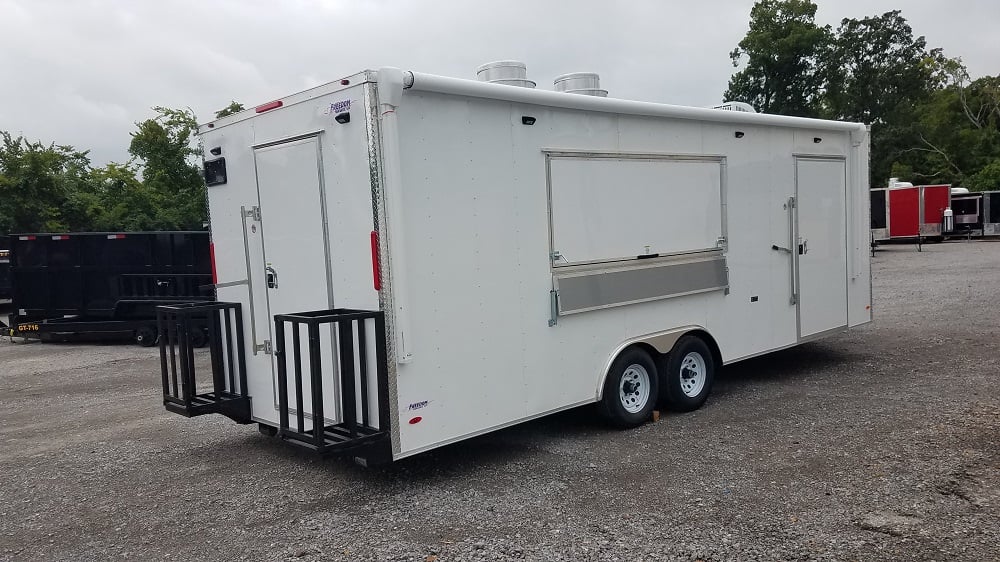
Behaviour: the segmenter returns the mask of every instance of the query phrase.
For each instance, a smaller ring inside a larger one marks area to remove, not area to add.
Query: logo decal
[[[349,111],[351,104],[351,99],[346,99],[348,100],[343,100],[330,104],[326,112],[328,114],[337,114]]]

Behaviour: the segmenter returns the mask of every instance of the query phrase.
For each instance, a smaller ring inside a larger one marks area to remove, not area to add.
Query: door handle
[[[268,288],[273,289],[278,288],[278,279],[276,271],[270,264],[265,267],[266,277],[266,283]]]
[[[776,245],[772,245],[772,250],[780,251],[781,252],[791,254],[792,250],[788,248],[782,247]]]

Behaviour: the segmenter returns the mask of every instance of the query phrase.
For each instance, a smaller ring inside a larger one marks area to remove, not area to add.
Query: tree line
[[[816,4],[809,0],[759,0],[751,9],[749,30],[730,55],[736,71],[731,77],[724,99],[748,102],[760,112],[860,122],[871,124],[871,187],[884,186],[891,176],[918,184],[949,183],[975,190],[1000,189],[1000,75],[971,79],[960,58],[947,58],[940,48],[929,48],[923,36],[916,36],[899,10],[860,19],[844,18],[837,28],[815,24]]]
[[[0,233],[114,231],[159,230],[200,230],[207,219],[205,183],[197,159],[194,137],[197,129],[197,118],[191,110],[154,107],[156,117],[137,123],[129,144],[130,161],[123,163],[110,163],[101,167],[93,167],[87,153],[66,145],[45,144],[0,130]],[[221,117],[243,110],[242,106],[235,102],[215,114]]]
[[[760,112],[871,123],[871,186],[884,186],[890,176],[918,183],[950,183],[974,190],[1000,189],[1000,75],[971,78],[960,58],[947,58],[940,48],[929,48],[923,36],[916,36],[899,10],[860,19],[844,18],[837,28],[815,24],[816,4],[810,0],[759,0],[750,12],[749,30],[730,55],[736,71],[730,79],[724,99],[748,102]],[[196,118],[192,111],[155,107],[156,117],[137,123],[129,144],[130,161],[93,167],[86,152],[67,145],[47,144],[0,132],[0,233],[36,232],[200,229],[207,218],[205,187],[194,146]],[[243,110],[242,105],[235,102],[216,113],[217,118]]]

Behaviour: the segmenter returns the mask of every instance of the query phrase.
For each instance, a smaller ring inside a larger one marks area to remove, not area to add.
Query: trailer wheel
[[[190,333],[189,338],[190,343],[193,347],[197,348],[201,348],[206,346],[208,342],[208,337],[203,329],[196,329]]]
[[[260,434],[270,437],[275,437],[278,432],[278,428],[276,427],[264,424],[258,423],[258,430]]]
[[[135,333],[135,340],[141,347],[152,347],[156,342],[157,336],[156,329],[146,326],[138,329]]]
[[[677,341],[674,347],[666,357],[660,382],[662,390],[660,398],[666,408],[672,411],[683,412],[692,411],[702,406],[706,400],[714,383],[715,365],[714,357],[708,346],[702,339],[695,336],[684,336]]]
[[[649,420],[656,403],[659,383],[656,365],[649,353],[639,348],[630,348],[621,353],[612,364],[605,381],[602,400],[599,404],[599,411],[611,424],[623,428],[635,427]]]

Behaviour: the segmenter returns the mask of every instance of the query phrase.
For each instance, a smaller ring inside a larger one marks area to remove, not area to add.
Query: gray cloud
[[[710,2],[630,1],[622,2],[515,0],[506,3],[331,0],[161,0],[153,3],[131,0],[0,0],[0,128],[37,139],[89,148],[95,164],[127,159],[128,136],[137,121],[151,116],[150,106],[191,107],[204,121],[233,98],[250,106],[368,68],[389,65],[443,75],[473,77],[475,66],[491,60],[514,58],[527,62],[530,77],[547,89],[557,74],[585,70],[600,72],[603,86],[617,97],[704,106],[718,102],[733,70],[727,54],[746,32],[752,0],[717,0]],[[835,26],[842,17],[860,17],[900,8],[918,35],[926,35],[929,45],[943,47],[948,56],[961,56],[974,76],[1000,73],[1000,3],[995,0],[911,1],[820,0],[818,20]]]

